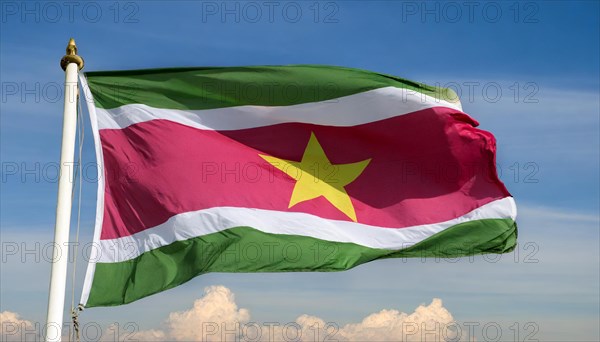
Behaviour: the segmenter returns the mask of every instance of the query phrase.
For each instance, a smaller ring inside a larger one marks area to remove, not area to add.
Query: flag
[[[100,173],[94,241],[81,300],[87,307],[121,305],[179,285],[206,272],[343,271],[374,259],[398,257],[454,257],[487,253],[504,253],[513,249],[516,242],[516,208],[512,197],[497,176],[495,162],[495,140],[492,134],[475,127],[479,124],[464,112],[453,90],[430,86],[388,75],[342,67],[304,65],[213,68],[180,68],[86,73],[81,79],[88,103]]]

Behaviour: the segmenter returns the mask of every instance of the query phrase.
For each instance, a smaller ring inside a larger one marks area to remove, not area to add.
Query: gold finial
[[[77,48],[75,42],[76,41],[72,38],[70,38],[69,42],[66,49],[67,55],[76,55],[77,53]]]
[[[83,69],[84,65],[84,61],[81,57],[77,55],[77,49],[74,38],[71,38],[67,46],[66,51],[66,55],[62,57],[60,64],[62,69],[66,70],[67,65],[70,63],[76,63],[78,66],[79,70]]]

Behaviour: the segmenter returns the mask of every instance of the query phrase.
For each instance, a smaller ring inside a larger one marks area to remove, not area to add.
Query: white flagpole
[[[77,55],[77,49],[74,39],[71,38],[66,49],[67,54],[61,59],[61,66],[65,73],[63,129],[60,162],[60,171],[58,183],[58,193],[56,213],[54,242],[47,316],[47,323],[45,327],[45,341],[61,341],[65,295],[67,278],[68,254],[68,247],[72,202],[73,177],[77,114],[78,80],[78,71],[82,69],[84,64],[83,59]]]

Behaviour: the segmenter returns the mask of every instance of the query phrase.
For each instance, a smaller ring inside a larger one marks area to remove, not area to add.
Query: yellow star
[[[258,154],[265,160],[281,171],[285,173],[296,181],[289,204],[289,208],[299,203],[317,198],[321,196],[327,199],[330,203],[355,222],[357,221],[356,214],[350,198],[344,187],[354,181],[364,170],[369,163],[371,159],[367,159],[362,161],[348,164],[341,164],[333,165],[328,159],[323,149],[312,132],[310,138],[300,162],[291,161],[285,160],[270,156]]]

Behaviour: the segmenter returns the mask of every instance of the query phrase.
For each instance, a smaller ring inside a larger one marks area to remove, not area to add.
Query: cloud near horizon
[[[19,314],[8,311],[0,312],[0,341],[22,341],[34,338],[38,341],[38,336],[36,332],[31,331],[35,331],[33,322],[21,318]]]
[[[318,317],[307,315],[301,315],[293,322],[279,322],[275,320],[263,323],[252,322],[249,310],[238,307],[233,291],[223,286],[211,286],[205,288],[203,297],[195,300],[189,309],[170,313],[162,328],[143,330],[126,337],[130,340],[145,341],[259,341],[325,341],[329,340],[346,341],[434,341],[459,340],[462,336],[457,336],[451,328],[454,320],[451,314],[443,305],[441,299],[434,298],[429,305],[421,305],[409,314],[391,309],[385,309],[367,316],[361,322],[347,324],[342,326],[334,322],[328,322]],[[17,313],[6,311],[0,313],[2,325],[2,341],[14,341],[23,339],[24,328],[31,328],[35,323],[22,319]],[[115,337],[108,326],[101,340],[108,341]]]

